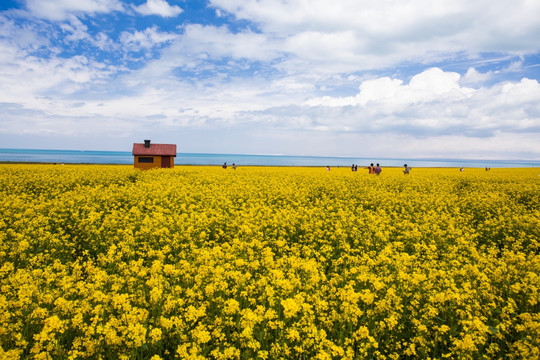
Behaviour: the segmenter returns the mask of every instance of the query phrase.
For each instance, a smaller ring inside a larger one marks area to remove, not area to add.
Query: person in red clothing
[[[374,174],[375,172],[374,164],[372,162],[371,164],[368,169],[369,169],[369,174]]]

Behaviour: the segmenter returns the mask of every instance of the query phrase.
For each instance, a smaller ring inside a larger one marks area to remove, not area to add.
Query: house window
[[[152,157],[139,157],[138,160],[139,163],[152,163],[154,162],[154,158]]]

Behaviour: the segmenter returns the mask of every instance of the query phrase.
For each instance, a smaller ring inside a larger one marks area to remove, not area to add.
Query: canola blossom
[[[142,172],[129,166],[0,164],[0,359],[408,359],[536,359],[540,358],[540,178],[538,169],[465,169],[413,169],[408,176],[399,169],[384,169],[380,176],[334,168],[241,167],[236,170],[213,167],[180,167]]]

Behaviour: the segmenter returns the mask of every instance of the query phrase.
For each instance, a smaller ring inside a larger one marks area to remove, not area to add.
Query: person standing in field
[[[403,171],[405,175],[408,175],[410,171],[410,167],[407,166],[407,164],[404,164],[404,171]]]
[[[222,166],[223,169],[226,169],[227,167],[227,163],[225,162]]]
[[[374,165],[372,162],[371,164],[368,168],[369,170],[369,174],[374,174],[375,172]]]
[[[380,175],[380,174],[382,170],[378,162],[374,170],[374,171],[376,175]]]

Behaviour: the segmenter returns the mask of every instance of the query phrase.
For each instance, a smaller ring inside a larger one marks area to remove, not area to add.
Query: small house
[[[140,169],[165,168],[174,168],[174,157],[176,157],[176,144],[151,144],[151,140],[144,140],[144,143],[134,143],[132,153],[134,157],[134,167]]]

